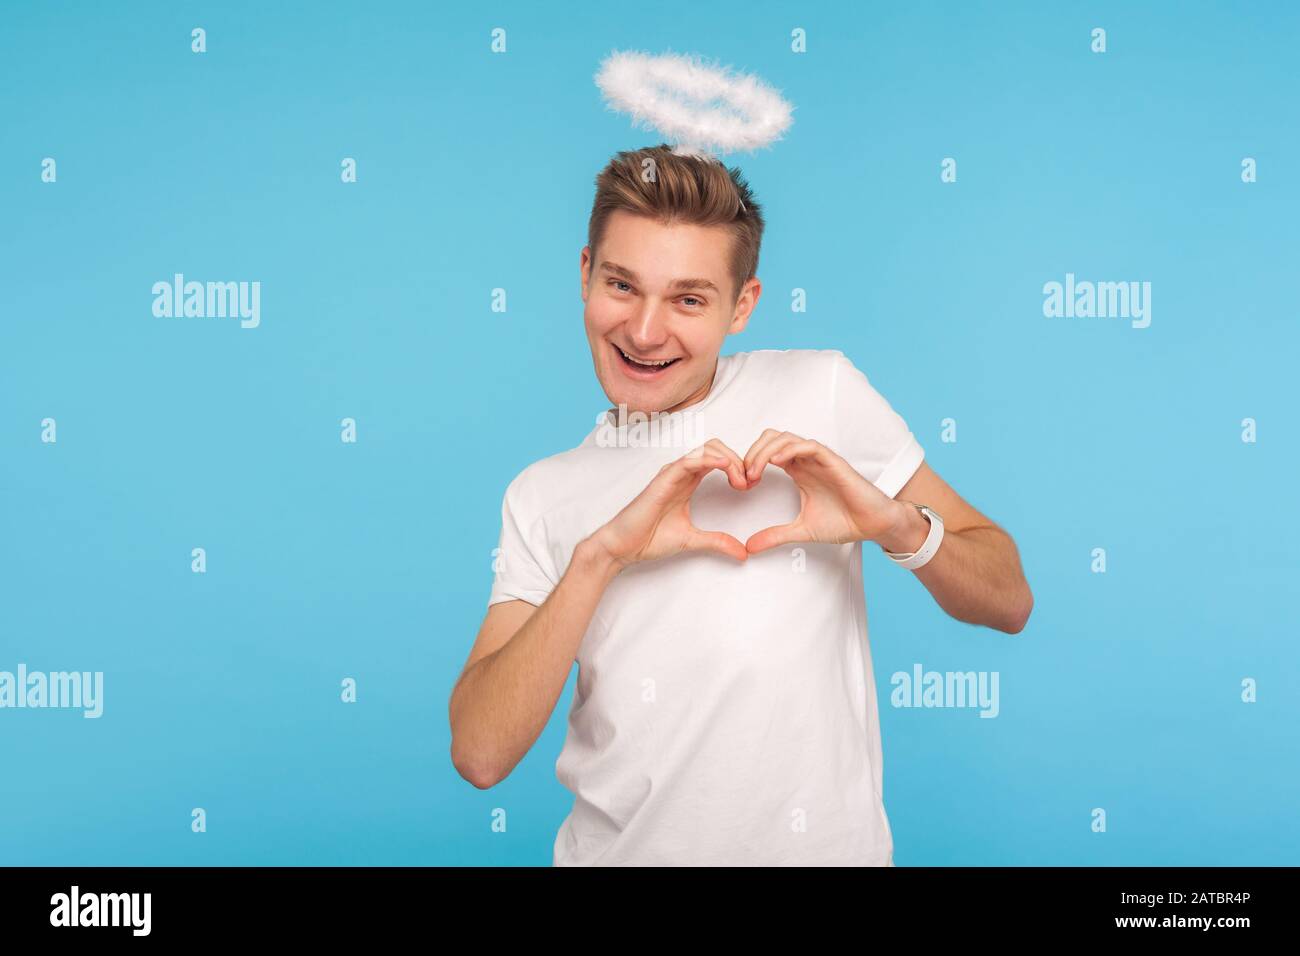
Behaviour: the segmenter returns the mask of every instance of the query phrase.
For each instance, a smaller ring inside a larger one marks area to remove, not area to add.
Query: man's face
[[[620,210],[611,215],[598,249],[599,260],[592,263],[590,247],[582,249],[581,266],[585,326],[597,376],[607,397],[616,406],[624,403],[629,411],[672,412],[694,403],[707,396],[725,336],[743,330],[761,292],[759,280],[750,279],[735,299],[729,259],[734,239],[725,227],[675,223],[668,225]]]

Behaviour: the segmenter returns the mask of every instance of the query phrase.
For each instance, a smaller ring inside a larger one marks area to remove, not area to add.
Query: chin
[[[620,389],[612,389],[606,390],[606,394],[614,407],[625,406],[629,413],[638,412],[649,414],[660,411],[672,405],[671,399],[646,390],[630,389],[625,387]]]

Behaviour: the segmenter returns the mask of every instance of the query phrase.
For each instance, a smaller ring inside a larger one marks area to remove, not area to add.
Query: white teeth
[[[673,359],[656,362],[644,362],[634,358],[620,348],[619,350],[624,357],[630,362],[634,364],[646,367],[663,367],[671,363]]]

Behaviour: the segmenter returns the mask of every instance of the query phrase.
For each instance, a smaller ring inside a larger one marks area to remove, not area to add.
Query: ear
[[[581,298],[585,303],[588,297],[588,291],[592,261],[590,246],[584,246],[580,255],[580,270]]]
[[[729,326],[727,334],[736,334],[744,330],[761,294],[762,286],[759,278],[755,277],[747,281],[742,288],[734,309],[733,318]]]

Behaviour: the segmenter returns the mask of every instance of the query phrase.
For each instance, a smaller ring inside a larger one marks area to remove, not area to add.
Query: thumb
[[[742,562],[746,560],[749,553],[744,545],[736,538],[723,532],[706,532],[697,530],[692,534],[689,547],[693,550],[706,550],[722,554]]]
[[[807,536],[796,522],[767,528],[757,532],[747,540],[745,547],[750,554],[757,554],[785,544],[795,543],[808,540]]]

